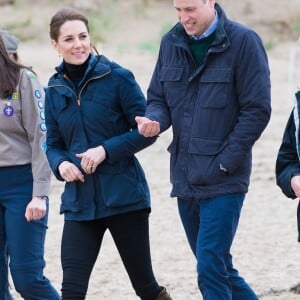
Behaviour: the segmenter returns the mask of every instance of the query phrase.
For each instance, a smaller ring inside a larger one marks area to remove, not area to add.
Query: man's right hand
[[[294,192],[297,197],[300,197],[300,176],[298,175],[294,176],[293,176],[291,180],[291,186]]]
[[[145,117],[140,117],[138,116],[134,118],[138,126],[138,130],[140,134],[146,137],[152,137],[157,136],[160,132],[160,125],[157,121],[153,121]]]

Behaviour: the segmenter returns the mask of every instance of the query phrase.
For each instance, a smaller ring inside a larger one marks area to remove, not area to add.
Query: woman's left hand
[[[102,163],[105,159],[106,158],[106,154],[105,150],[103,146],[99,146],[97,147],[88,149],[88,150],[82,153],[76,154],[77,158],[81,158],[81,166],[85,173],[90,175],[95,172],[96,169],[98,165]]]

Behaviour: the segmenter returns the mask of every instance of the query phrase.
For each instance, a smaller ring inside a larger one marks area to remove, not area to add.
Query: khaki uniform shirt
[[[32,164],[33,182],[33,196],[48,195],[51,175],[51,171],[45,154],[46,146],[46,130],[44,112],[44,103],[45,97],[43,87],[38,80],[35,74],[26,69],[22,69],[19,82],[14,93],[8,98],[0,100],[0,167],[15,166],[17,165]]]

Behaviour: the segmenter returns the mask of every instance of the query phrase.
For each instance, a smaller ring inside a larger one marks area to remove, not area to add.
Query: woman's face
[[[79,20],[74,20],[70,21],[66,21],[60,28],[59,36],[57,41],[51,40],[55,48],[62,56],[65,61],[70,64],[79,65],[83,64],[87,59],[90,53],[91,47],[90,37],[88,31],[84,22]]]

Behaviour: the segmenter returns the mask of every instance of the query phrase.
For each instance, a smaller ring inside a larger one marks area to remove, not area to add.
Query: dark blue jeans
[[[180,216],[191,248],[197,260],[198,285],[204,300],[258,300],[257,296],[233,266],[230,251],[231,247],[238,225],[241,210],[245,196],[244,194],[231,194],[203,200],[193,198],[185,199],[178,199],[178,207]]]
[[[47,226],[47,215],[42,219],[38,221],[27,222],[24,215],[26,206],[32,198],[32,193],[33,179],[30,165],[23,166],[0,168],[0,300],[5,299],[3,294],[6,290],[7,284],[7,270],[6,265],[7,261],[6,254],[7,248],[10,261],[10,269],[14,285],[17,292],[25,299],[48,300],[57,300],[61,298],[50,282],[43,274],[43,270],[45,265],[44,256],[44,245]]]
[[[5,234],[4,236],[0,235],[0,240],[3,241],[3,247],[1,244],[0,256],[1,254],[0,261],[0,300],[11,300],[13,299],[11,295],[9,290],[8,271],[8,261],[7,248],[5,243],[6,239],[6,238]]]
[[[5,293],[5,298],[3,299],[8,300],[13,300],[13,298],[10,292],[9,293],[9,289],[7,289],[7,291]]]
[[[9,290],[8,272],[8,254],[7,249],[5,252],[4,250],[5,257],[3,257],[3,264],[2,261],[2,257],[1,260],[1,269],[2,267],[5,269],[2,269],[4,282],[4,290],[5,294],[4,299],[7,300],[13,300],[13,298]],[[1,298],[3,295],[2,296],[0,292],[0,300],[2,300],[2,298]],[[5,281],[4,277],[5,279],[6,277],[6,283]]]
[[[150,252],[149,237],[148,210],[140,210],[101,219],[90,221],[65,221],[64,225],[61,252],[61,256],[63,272],[62,295],[62,299],[77,300],[85,299],[89,280],[93,267],[99,253],[104,234],[108,229],[112,236],[135,291],[138,296],[144,300],[155,300],[162,289],[158,284],[153,273]],[[120,299],[122,297],[120,291]]]

